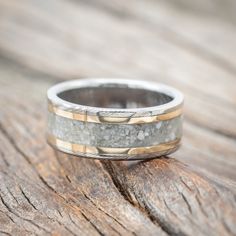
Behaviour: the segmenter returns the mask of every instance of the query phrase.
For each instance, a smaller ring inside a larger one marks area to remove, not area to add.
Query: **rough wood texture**
[[[0,0],[0,186],[0,235],[221,235],[236,235],[236,92],[236,54],[235,0],[219,1],[204,0],[200,1],[160,1],[144,0],[120,1],[92,0],[85,1],[73,0],[68,1],[56,0],[45,1],[31,0]],[[52,150],[45,142],[46,107],[45,92],[50,85],[59,81],[84,76],[116,76],[146,78],[167,83],[181,89],[186,95],[184,138],[182,148],[170,158],[165,157],[147,162],[137,162],[133,163],[98,161],[75,158]]]

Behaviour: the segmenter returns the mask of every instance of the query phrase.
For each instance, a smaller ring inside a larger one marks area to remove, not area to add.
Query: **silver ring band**
[[[48,91],[48,130],[47,139],[49,144],[55,148],[61,151],[78,156],[92,158],[119,160],[132,160],[153,158],[171,153],[178,149],[182,134],[182,115],[183,97],[182,93],[175,89],[166,85],[143,81],[122,79],[80,79],[61,83],[51,87]]]

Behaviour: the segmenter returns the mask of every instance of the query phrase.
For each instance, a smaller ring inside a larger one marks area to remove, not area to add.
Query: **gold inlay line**
[[[90,146],[72,143],[61,140],[51,135],[48,135],[48,143],[59,148],[60,149],[69,151],[76,154],[78,153],[82,153],[100,155],[110,154],[108,155],[116,154],[120,154],[135,155],[144,154],[155,153],[166,151],[174,148],[178,146],[180,142],[180,139],[176,139],[176,140],[161,144],[160,144],[153,146],[142,147],[122,148],[101,147]]]
[[[182,113],[182,108],[178,108],[177,110],[172,111],[168,113],[153,116],[137,117],[116,117],[100,116],[83,114],[75,113],[68,111],[63,110],[57,107],[53,106],[54,105],[50,103],[49,102],[48,107],[49,112],[55,113],[56,115],[71,119],[87,122],[100,123],[107,123],[128,124],[136,124],[149,123],[167,120],[172,119],[181,115]]]

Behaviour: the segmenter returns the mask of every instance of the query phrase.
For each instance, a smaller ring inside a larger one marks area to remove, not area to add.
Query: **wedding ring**
[[[55,85],[48,90],[48,124],[47,139],[49,144],[60,151],[82,157],[115,160],[132,160],[153,158],[169,154],[177,150],[180,144],[182,133],[182,118],[183,96],[181,92],[169,86],[157,83],[137,80],[103,78],[105,79],[84,79],[68,81]]]

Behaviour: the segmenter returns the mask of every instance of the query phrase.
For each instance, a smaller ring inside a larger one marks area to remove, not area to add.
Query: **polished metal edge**
[[[155,154],[159,157],[158,153],[164,154],[170,150],[173,150],[178,148],[180,144],[181,139],[179,138],[173,141],[153,146],[142,147],[122,148],[99,147],[91,146],[84,145],[67,142],[59,139],[50,134],[47,135],[47,140],[50,145],[58,149],[71,154],[78,155],[84,155],[82,154],[89,155],[94,155],[97,157],[104,157],[106,160],[106,156],[115,156],[114,159],[118,155],[120,160],[121,159],[126,159],[130,156],[134,156],[134,157],[138,155]],[[126,158],[121,158],[119,157],[125,156]],[[138,159],[140,158],[136,158],[134,159]]]
[[[135,117],[117,117],[103,116],[89,115],[85,113],[86,114],[75,113],[68,111],[63,110],[55,106],[51,103],[48,103],[48,111],[60,116],[71,119],[85,122],[102,123],[106,123],[127,124],[136,124],[151,123],[161,121],[169,120],[177,117],[181,115],[182,113],[182,108],[179,108],[173,111],[163,114],[153,116]]]

